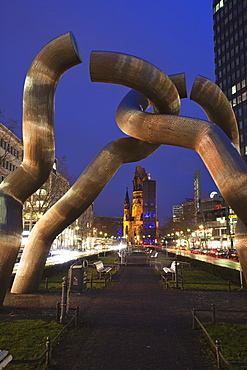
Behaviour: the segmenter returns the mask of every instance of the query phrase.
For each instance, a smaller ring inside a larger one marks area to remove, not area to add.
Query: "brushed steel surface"
[[[205,92],[205,103],[197,91],[203,90],[202,85],[199,89],[194,89],[192,96],[194,100],[202,106],[210,119],[215,121],[216,124],[199,119],[187,117],[161,114],[152,114],[144,112],[140,108],[141,101],[144,97],[136,92],[129,92],[122,101],[117,110],[117,122],[121,130],[127,134],[132,136],[152,143],[174,145],[195,150],[200,156],[204,162],[222,195],[228,204],[235,212],[239,218],[238,222],[241,233],[236,234],[236,243],[241,265],[247,282],[247,246],[245,242],[246,236],[243,230],[246,231],[247,219],[247,167],[245,163],[238,152],[239,144],[238,132],[236,124],[236,119],[232,115],[232,110],[230,104],[222,92],[219,93],[219,88],[214,86],[214,84],[207,80],[207,86],[209,90]],[[217,93],[210,97],[210,103],[208,100],[210,93],[210,89]]]
[[[246,226],[247,224],[247,214],[245,210],[247,205],[247,168],[239,153],[239,138],[236,120],[230,104],[220,88],[211,81],[201,76],[197,77],[193,86],[190,98],[201,106],[211,122],[195,118],[179,116],[180,108],[180,98],[187,97],[185,79],[184,74],[174,75],[169,77],[156,67],[142,59],[126,54],[111,52],[93,51],[90,58],[90,73],[92,81],[119,84],[129,87],[133,89],[124,98],[117,109],[117,122],[121,130],[132,138],[118,139],[108,144],[95,158],[72,187],[39,221],[33,229],[23,255],[12,289],[13,293],[29,293],[37,290],[43,271],[47,255],[53,240],[61,231],[75,220],[94,200],[122,164],[143,159],[155,151],[161,144],[178,146],[195,150],[201,157],[224,198]],[[244,265],[245,277],[247,273],[247,261],[243,252],[240,262]],[[152,104],[155,108],[153,113],[144,112]]]
[[[53,241],[57,235],[82,214],[95,199],[123,163],[135,162],[145,158],[158,149],[159,145],[151,144],[131,138],[122,138],[109,143],[96,157],[89,165],[69,191],[50,209],[43,216],[33,228],[24,251],[12,288],[12,293],[29,293],[37,290],[40,282],[49,250]],[[127,55],[112,53],[99,52],[91,54],[91,78],[104,80],[104,82],[120,83],[126,86],[137,88],[141,91],[145,91],[149,98],[156,101],[157,106],[155,107],[156,111],[179,113],[180,105],[179,93],[172,81],[161,71],[143,60]],[[184,75],[180,74],[174,77],[181,93],[184,97],[186,90]],[[147,109],[151,102],[143,96],[142,109]]]
[[[18,252],[21,243],[22,231],[22,208],[23,202],[47,180],[54,162],[54,96],[57,84],[60,78],[65,71],[81,62],[81,60],[74,36],[70,33],[66,33],[50,42],[37,54],[30,67],[26,77],[24,89],[23,104],[23,133],[24,157],[20,167],[4,179],[0,186],[1,214],[0,233],[0,305],[2,304],[8,287],[10,283],[12,271]]]

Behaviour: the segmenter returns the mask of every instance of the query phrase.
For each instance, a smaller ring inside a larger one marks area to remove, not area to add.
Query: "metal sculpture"
[[[214,123],[198,119],[178,116],[144,113],[142,105],[145,105],[145,97],[133,91],[127,94],[120,104],[117,110],[117,122],[121,130],[127,134],[139,139],[158,144],[166,144],[179,146],[195,150],[201,157],[224,198],[235,212],[239,218],[237,228],[238,235],[236,244],[245,279],[247,282],[247,249],[246,238],[247,215],[246,211],[247,203],[247,167],[243,160],[239,154],[239,138],[236,120],[232,109],[227,99],[217,85],[211,81],[202,77],[198,76],[192,89],[191,99],[200,104],[206,112],[208,116]],[[97,54],[97,63],[101,65],[101,71],[102,75],[93,76],[92,81],[105,82],[102,77],[107,65],[107,61],[106,52],[93,52]],[[95,56],[90,60],[94,61]],[[111,72],[113,67],[111,64]]]
[[[128,163],[138,161],[145,158],[158,149],[159,145],[148,143],[131,138],[121,138],[110,143],[104,148],[100,152],[89,165],[69,191],[52,207],[43,216],[33,228],[29,237],[28,242],[24,249],[20,264],[11,291],[13,293],[30,293],[37,290],[44,270],[46,259],[52,243],[56,236],[82,214],[95,199],[123,163]],[[144,90],[151,100],[155,100],[157,105],[156,110],[163,112],[178,114],[180,107],[180,101],[178,92],[175,86],[169,78],[160,70],[148,63],[137,58],[131,57],[131,62],[118,68],[118,74],[112,81],[118,83],[137,88],[142,91]],[[183,98],[186,95],[186,91],[184,74],[173,76]],[[154,74],[156,78],[155,83],[155,90],[151,79]]]
[[[51,244],[55,237],[67,226],[71,223],[90,205],[117,170],[121,164],[139,160],[148,156],[162,144],[175,145],[195,150],[200,155],[225,199],[247,226],[247,216],[244,209],[247,202],[246,185],[247,167],[238,153],[239,143],[237,126],[234,114],[229,103],[221,90],[211,81],[202,77],[197,77],[191,93],[191,99],[201,105],[211,122],[199,119],[179,116],[180,102],[179,96],[186,97],[186,89],[183,75],[166,76],[163,72],[144,60],[125,54],[106,52],[92,52],[91,57],[90,71],[92,81],[122,84],[136,90],[130,91],[122,101],[117,110],[117,122],[121,130],[134,138],[128,138],[116,140],[107,145],[90,164],[74,185],[40,220],[33,229],[21,260],[21,264],[12,288],[13,293],[24,293],[31,292],[37,289]],[[244,270],[245,278],[247,275],[247,263],[240,252],[240,260]],[[144,112],[150,105],[154,105],[154,113]]]
[[[6,178],[0,185],[0,205],[1,209],[0,236],[0,305],[2,304],[8,287],[10,283],[13,267],[20,247],[22,235],[22,208],[23,202],[47,180],[54,162],[54,131],[53,127],[54,115],[54,96],[57,84],[60,78],[65,71],[81,62],[81,60],[74,36],[69,32],[52,41],[43,48],[35,58],[32,63],[25,80],[23,103],[23,128],[24,158],[20,167]]]

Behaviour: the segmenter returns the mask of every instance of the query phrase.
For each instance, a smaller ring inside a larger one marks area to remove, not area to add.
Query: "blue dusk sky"
[[[123,86],[90,82],[89,61],[91,50],[113,51],[130,54],[146,60],[162,70],[168,75],[185,72],[186,76],[188,94],[197,75],[202,75],[214,81],[213,21],[212,0],[175,0],[171,1],[159,0],[149,1],[141,0],[89,0],[1,0],[1,24],[0,43],[1,47],[0,66],[0,94],[1,98],[0,109],[4,111],[5,119],[13,119],[22,122],[22,99],[25,76],[34,57],[49,41],[69,31],[73,33],[76,39],[83,59],[83,63],[67,71],[61,78],[58,84],[55,100],[55,123],[56,157],[66,156],[69,172],[76,179],[102,148],[111,141],[125,136],[118,127],[115,120],[117,106],[129,89]],[[159,221],[163,222],[165,217],[171,216],[172,205],[181,204],[187,198],[193,197],[193,179],[195,170],[199,169],[201,173],[202,198],[208,197],[209,193],[217,188],[198,154],[191,150],[164,145],[148,158],[137,163],[124,164],[115,175],[95,201],[95,210],[98,215],[109,216],[122,216],[126,187],[132,192],[132,182],[136,165],[142,165],[157,183],[157,198]],[[181,115],[206,119],[202,109],[195,103],[187,99],[182,101]]]

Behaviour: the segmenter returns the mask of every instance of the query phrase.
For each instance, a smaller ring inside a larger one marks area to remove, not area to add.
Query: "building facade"
[[[247,0],[213,0],[214,39],[215,67],[216,82],[225,94],[230,102],[233,108],[238,124],[240,135],[240,145],[241,155],[247,164],[247,74]]]
[[[93,236],[100,238],[121,240],[123,235],[123,218],[121,217],[98,216],[97,216],[94,216],[93,221]]]
[[[7,127],[0,123],[0,178],[0,182],[18,167],[19,167],[22,161],[23,145],[21,140],[10,130]]]
[[[31,230],[46,211],[54,204],[69,190],[70,186],[69,182],[62,174],[57,167],[57,161],[56,159],[53,168],[47,181],[34,193],[27,199],[23,206],[23,233],[22,246],[24,247]],[[4,180],[10,173],[20,166],[23,158],[23,143],[13,132],[4,125],[0,123],[0,182]],[[74,223],[69,226],[59,235],[57,237],[53,244],[53,247],[58,248],[82,248],[86,238],[92,233],[93,217],[93,205],[91,205]]]
[[[131,205],[127,188],[124,204],[123,235],[127,242],[133,244],[154,244],[158,242],[159,236],[159,231],[157,213],[156,188],[156,181],[150,179],[150,175],[146,173],[145,169],[140,166],[136,166],[133,182],[132,203]]]
[[[235,247],[235,233],[237,217],[231,208],[227,204],[223,198],[219,193],[212,192],[208,198],[202,199],[200,201],[200,210],[197,214],[197,219],[195,223],[194,215],[195,205],[194,199],[188,199],[180,205],[182,209],[180,213],[179,218],[173,219],[173,223],[169,225],[166,235],[167,244],[171,244],[172,242],[179,247],[208,249],[230,249]]]

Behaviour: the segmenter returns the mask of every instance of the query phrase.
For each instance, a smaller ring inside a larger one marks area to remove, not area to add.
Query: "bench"
[[[163,270],[165,273],[171,273],[175,274],[176,272],[176,263],[178,267],[179,263],[176,261],[174,261],[172,262],[170,267],[164,267]]]
[[[112,269],[112,267],[106,267],[104,266],[102,261],[98,261],[93,263],[100,278],[101,278],[101,275],[102,273],[105,274],[109,273]]]
[[[158,253],[159,252],[152,252],[150,255],[150,257],[155,259],[156,257],[157,259]]]
[[[5,350],[1,351],[0,349],[0,369],[3,369],[8,363],[12,361],[13,358],[12,355],[8,354],[8,351]]]

